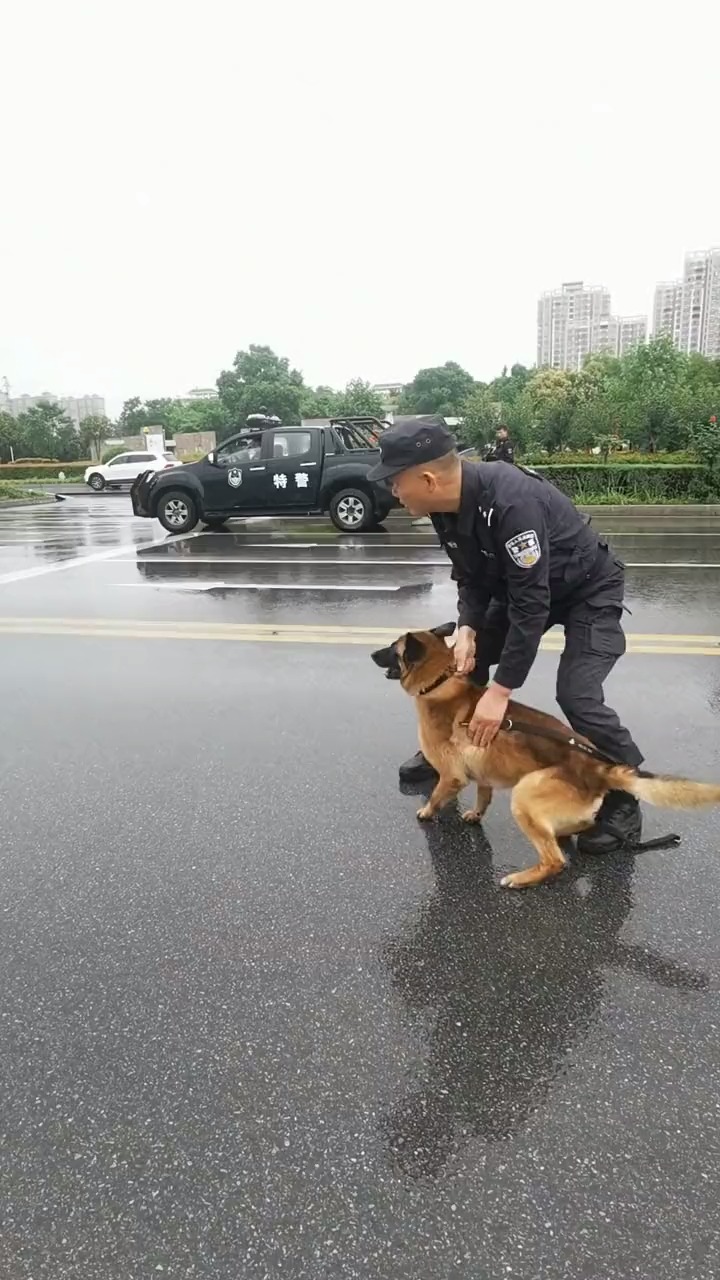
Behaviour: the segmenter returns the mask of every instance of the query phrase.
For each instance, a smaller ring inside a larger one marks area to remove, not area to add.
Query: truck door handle
[[[303,467],[313,467],[317,465],[317,461],[311,461],[313,462],[308,462],[300,464],[302,468]]]
[[[265,465],[251,467],[248,469],[252,472],[265,472]]]

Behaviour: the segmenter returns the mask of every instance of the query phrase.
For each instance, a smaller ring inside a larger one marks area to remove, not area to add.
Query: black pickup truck
[[[378,439],[388,424],[374,418],[336,418],[327,425],[277,426],[255,430],[249,427],[221,443],[201,461],[168,471],[147,472],[137,478],[130,491],[135,516],[157,518],[167,531],[178,534],[189,531],[200,521],[210,528],[221,528],[228,519],[248,516],[329,514],[336,527],[345,533],[369,530],[378,525],[396,504],[389,490],[368,480],[368,473],[378,460]]]

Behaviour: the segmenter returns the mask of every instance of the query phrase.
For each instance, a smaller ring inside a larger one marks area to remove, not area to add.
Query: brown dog
[[[508,718],[527,726],[527,731],[501,730],[488,748],[475,747],[467,735],[467,724],[484,689],[471,685],[466,677],[457,676],[445,639],[455,630],[452,623],[431,631],[409,632],[387,648],[373,653],[373,660],[415,698],[418,715],[420,747],[440,777],[428,801],[418,812],[418,819],[429,820],[473,779],[477,784],[476,806],[461,815],[466,822],[480,822],[490,803],[494,788],[512,788],[512,816],[538,852],[539,862],[531,868],[505,876],[501,884],[514,889],[535,885],[560,873],[567,864],[557,838],[577,834],[591,825],[606,793],[612,789],[623,790],[656,806],[681,809],[720,804],[720,786],[649,774],[586,754],[569,740],[593,746],[553,716],[511,701],[508,707]]]

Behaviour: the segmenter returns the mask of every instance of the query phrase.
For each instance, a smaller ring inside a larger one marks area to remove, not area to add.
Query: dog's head
[[[371,656],[376,665],[385,670],[386,678],[399,680],[406,691],[412,694],[416,688],[440,673],[449,663],[448,647],[444,641],[455,632],[456,623],[449,622],[431,630],[405,633],[389,646],[374,652]]]

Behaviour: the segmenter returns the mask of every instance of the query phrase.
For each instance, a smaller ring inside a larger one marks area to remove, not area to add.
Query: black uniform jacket
[[[457,513],[432,515],[432,522],[453,566],[452,578],[458,582],[458,624],[480,629],[491,600],[506,604],[510,626],[495,681],[514,690],[523,684],[531,668],[550,615],[570,602],[585,599],[593,593],[597,561],[608,559],[607,548],[568,497],[530,469],[504,463],[477,463],[463,461],[461,505]]]
[[[486,452],[484,460],[488,462],[493,461],[502,461],[510,463],[514,463],[514,446],[509,439],[495,441]]]

